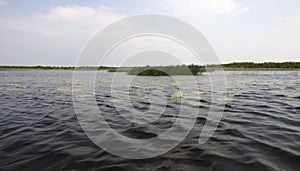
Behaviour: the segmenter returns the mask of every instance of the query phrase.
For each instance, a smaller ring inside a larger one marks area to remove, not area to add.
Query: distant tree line
[[[279,63],[275,62],[266,62],[262,63],[244,62],[238,63],[234,62],[236,63],[224,64],[222,65],[223,67],[228,68],[300,68],[300,62],[283,62]]]
[[[168,66],[152,66],[138,67],[134,67],[129,71],[128,72],[129,75],[151,76],[159,76],[178,75],[197,75],[205,71],[205,66],[193,65],[194,64],[186,66],[187,65]]]
[[[73,70],[74,68],[75,67],[71,67],[55,66],[0,66],[0,70]]]
[[[94,66],[82,66],[78,67],[70,66],[0,66],[0,70],[74,70],[76,68],[78,70],[102,70],[117,69],[117,67],[99,66],[100,67]]]
[[[238,69],[236,70],[250,69],[300,69],[300,62],[280,62],[282,63],[274,62],[266,62],[262,63],[246,62],[236,62],[232,63],[219,65],[208,65],[204,66],[191,64],[192,65],[187,65],[165,66],[155,66],[133,67],[122,67],[100,66],[82,66],[78,67],[70,66],[0,66],[0,70],[75,70],[73,69],[80,70],[106,70],[109,72],[126,72],[131,75],[151,75],[155,76],[164,75],[197,75],[208,70],[214,70],[214,68],[222,67],[226,70],[227,69]]]

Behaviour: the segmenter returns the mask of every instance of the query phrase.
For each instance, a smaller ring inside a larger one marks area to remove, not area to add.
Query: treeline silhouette
[[[82,66],[78,67],[70,66],[66,67],[68,66],[0,66],[0,70],[74,70],[76,67],[76,70],[103,70],[116,69],[117,67],[99,66],[100,67],[88,66]]]
[[[235,62],[236,63],[224,64],[222,65],[223,67],[228,68],[300,68],[300,62],[280,62],[282,63],[274,62],[269,62],[259,63],[247,62],[243,62],[239,63]]]
[[[56,66],[0,66],[0,69],[3,70],[72,70],[76,67],[72,67]]]
[[[70,66],[0,66],[0,70],[75,70],[73,69],[80,70],[106,70],[109,72],[126,72],[131,75],[151,75],[155,76],[164,75],[196,75],[201,73],[207,71],[213,70],[221,67],[225,70],[229,70],[234,69],[232,70],[263,69],[272,69],[276,70],[276,69],[280,70],[291,69],[300,69],[300,62],[266,62],[262,63],[246,62],[236,62],[232,63],[219,65],[205,65],[207,66],[199,65],[193,65],[195,64],[187,65],[165,66],[154,66],[132,67],[122,67],[100,66],[82,66],[78,67]]]
[[[186,66],[186,65],[167,66],[152,66],[138,67],[134,67],[129,71],[128,72],[129,75],[149,76],[159,76],[178,75],[197,75],[205,71],[204,66],[194,65],[192,65],[194,64]]]

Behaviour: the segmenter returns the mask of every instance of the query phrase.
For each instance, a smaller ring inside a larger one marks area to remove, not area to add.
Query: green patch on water
[[[9,84],[8,85],[8,86],[17,87],[25,87],[25,85],[19,84],[11,83]]]
[[[6,90],[13,91],[17,91],[21,89],[17,88],[13,88],[15,87],[11,88],[7,88]]]
[[[236,93],[232,95],[235,97],[239,97],[243,95],[240,93]]]
[[[285,85],[282,83],[284,82],[276,82],[275,84],[279,86]]]
[[[246,86],[239,86],[240,89],[245,89],[249,87]]]
[[[50,82],[55,83],[61,82],[61,79],[54,78],[50,80]]]
[[[162,80],[154,80],[150,82],[150,84],[159,85],[163,84],[162,83]]]
[[[137,97],[140,99],[149,99],[150,97],[146,95],[142,96]]]
[[[296,98],[298,96],[294,95],[284,95],[284,97],[289,98]]]
[[[217,98],[218,101],[226,102],[230,102],[234,99],[230,98],[226,97],[227,98]]]
[[[60,87],[59,86],[56,90],[60,92],[69,93],[73,92],[72,91],[72,89],[68,88]]]
[[[82,92],[84,93],[76,94],[75,97],[82,98],[86,98],[90,97],[94,95],[94,93],[88,92]]]
[[[279,86],[274,86],[271,88],[278,89],[282,89],[283,87],[284,86],[280,86],[278,85]]]
[[[207,92],[199,91],[195,93],[202,95],[207,94]]]
[[[41,128],[33,128],[34,131],[39,132],[43,131],[45,129]]]
[[[193,106],[200,106],[203,105],[199,102],[193,101],[189,101],[188,103]]]
[[[186,95],[182,92],[180,90],[178,93],[177,91],[174,95],[170,96],[174,99],[176,99],[184,97]]]

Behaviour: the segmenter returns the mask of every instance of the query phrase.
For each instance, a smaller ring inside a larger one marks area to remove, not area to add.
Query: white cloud
[[[0,0],[0,6],[2,4],[6,4],[6,1],[4,0]]]
[[[214,22],[218,17],[223,16],[233,16],[248,11],[248,7],[242,5],[235,0],[179,0],[181,1],[175,0],[161,0],[160,4],[164,10],[165,10],[170,14],[184,19],[193,20],[198,20],[200,23],[205,24]]]
[[[90,35],[103,27],[116,21],[126,16],[120,14],[114,13],[113,9],[106,7],[100,7],[94,8],[86,6],[59,6],[51,9],[46,13],[37,15],[31,18],[0,19],[0,27],[5,28],[21,30],[30,31],[43,34],[49,36],[74,36],[78,37]]]
[[[51,9],[43,14],[39,14],[29,17],[8,18],[0,17],[0,46],[1,44],[0,58],[2,64],[29,65],[74,65],[76,61],[76,58],[87,40],[97,32],[107,25],[126,16],[117,13],[113,9],[105,7],[99,7],[95,8],[84,6],[60,6]]]

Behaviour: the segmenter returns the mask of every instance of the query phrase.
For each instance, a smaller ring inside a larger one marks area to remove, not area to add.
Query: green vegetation
[[[151,76],[155,76],[178,75],[197,75],[203,73],[201,72],[218,70],[218,68],[222,68],[225,70],[234,70],[238,71],[249,70],[300,70],[300,62],[284,62],[280,63],[272,62],[259,63],[247,62],[243,62],[239,63],[235,62],[235,63],[224,64],[220,65],[208,65],[204,66],[196,65],[188,65],[166,66],[156,66],[134,67],[119,67],[101,66],[97,67],[87,66],[76,67],[77,70],[89,71],[100,70],[106,70],[109,72],[126,72],[130,75]],[[59,66],[0,66],[0,70],[74,70],[75,67],[71,66],[67,67]]]
[[[0,70],[74,70],[75,68],[75,67],[71,66],[70,67],[60,66],[0,66]],[[80,66],[82,67],[76,67],[76,69],[77,70],[104,70],[117,69],[117,67],[99,66],[101,67],[84,66]]]
[[[110,68],[106,70],[109,72],[128,72],[133,68],[129,67],[118,67],[120,68],[114,67],[115,68],[111,67]]]
[[[269,62],[259,63],[247,62],[243,62],[239,63],[235,62],[236,63],[222,64],[222,66],[218,65],[208,65],[207,67],[211,68],[213,70],[218,67],[223,67],[224,70],[237,70],[235,71],[243,70],[300,70],[300,62]]]
[[[219,98],[215,99],[218,101],[225,102],[230,102],[234,99],[226,97],[224,98]]]
[[[185,94],[179,91],[180,92],[177,92],[173,95],[172,96],[173,99],[176,99],[181,98],[185,96]]]
[[[248,62],[244,62],[242,63],[237,63],[223,64],[223,67],[228,68],[281,68],[285,69],[290,68],[300,68],[300,62],[286,62],[278,63],[272,62],[258,63]]]
[[[187,65],[168,66],[153,66],[139,67],[135,67],[131,69],[128,73],[130,75],[150,76],[159,76],[178,75],[197,75],[205,71],[205,66],[193,65],[194,64],[186,66]]]
[[[65,67],[49,66],[0,66],[0,70],[74,70],[74,67]]]

